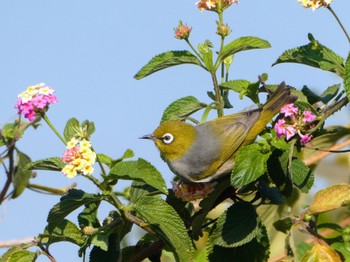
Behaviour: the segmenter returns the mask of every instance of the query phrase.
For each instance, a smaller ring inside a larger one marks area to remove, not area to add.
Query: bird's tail
[[[261,110],[261,113],[258,119],[251,129],[249,133],[249,137],[253,140],[262,132],[265,127],[272,119],[275,115],[279,113],[282,107],[290,103],[294,103],[298,97],[291,94],[291,88],[286,86],[283,81],[278,87],[272,94],[268,100],[263,106]]]

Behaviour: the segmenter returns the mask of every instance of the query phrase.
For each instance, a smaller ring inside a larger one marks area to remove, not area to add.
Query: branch
[[[34,237],[28,237],[26,238],[11,240],[0,241],[0,248],[8,248],[16,246],[23,244],[30,244],[35,242],[36,241]]]
[[[316,153],[315,155],[304,160],[305,165],[309,166],[316,163],[327,156],[335,152],[320,151],[317,155]],[[348,139],[344,141],[329,148],[327,150],[333,151],[335,150],[339,150],[349,145],[350,145],[350,139]]]

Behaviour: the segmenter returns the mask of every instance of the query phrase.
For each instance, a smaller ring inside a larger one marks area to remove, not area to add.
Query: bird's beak
[[[149,135],[145,135],[141,137],[138,138],[140,139],[147,139],[154,140],[157,138],[152,134],[147,134]]]

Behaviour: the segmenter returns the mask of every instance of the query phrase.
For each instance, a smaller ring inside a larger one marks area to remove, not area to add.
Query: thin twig
[[[305,165],[309,166],[316,163],[327,156],[333,153],[334,152],[331,152],[319,151],[317,155],[316,153],[315,155],[304,160]],[[327,149],[331,151],[338,150],[347,146],[350,145],[350,139],[348,139],[344,141],[329,148]],[[310,150],[312,150],[311,148]]]

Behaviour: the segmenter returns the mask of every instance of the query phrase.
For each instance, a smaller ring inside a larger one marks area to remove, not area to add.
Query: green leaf
[[[249,242],[257,236],[259,230],[258,226],[259,220],[254,207],[248,202],[239,202],[229,207],[219,218],[216,226],[214,230],[209,237],[208,244],[208,253],[211,253],[214,246],[215,245],[228,248],[237,247],[245,244]]]
[[[345,63],[345,67],[344,80],[344,88],[348,99],[350,102],[350,51],[349,53]]]
[[[85,120],[81,125],[81,129],[84,130],[86,135],[83,137],[88,138],[94,133],[95,133],[96,130],[95,125],[94,123],[87,120]]]
[[[338,242],[331,244],[331,247],[337,251],[342,254],[345,260],[343,261],[350,261],[350,243],[348,242],[343,243],[339,242]]]
[[[179,216],[173,208],[161,199],[154,197],[145,196],[138,200],[134,205],[134,207],[140,217],[148,223],[149,225],[157,234],[172,251],[175,256],[177,261],[184,262],[192,261],[194,249],[186,228],[183,222]]]
[[[39,255],[35,252],[31,252],[27,250],[19,250],[10,255],[10,257],[5,261],[8,262],[31,262],[35,261],[38,256]]]
[[[130,193],[130,199],[131,203],[134,203],[138,201],[141,197],[146,196],[152,194],[159,194],[159,190],[143,182],[137,181],[133,181],[131,186]]]
[[[97,213],[100,203],[101,202],[95,202],[87,204],[86,204],[84,209],[83,210],[78,216],[79,227],[83,229],[85,227],[89,226],[95,228],[99,228],[101,225],[99,221]]]
[[[215,186],[215,190],[209,194],[206,198],[202,199],[200,203],[199,202],[200,210],[193,216],[192,221],[192,235],[194,239],[197,239],[202,233],[202,227],[208,214],[213,208],[221,202],[217,200],[219,199],[219,198],[223,193],[223,192],[229,188],[231,188],[229,178],[225,178],[216,185]]]
[[[309,191],[313,185],[314,181],[314,175],[311,169],[305,165],[302,161],[296,158],[294,158],[291,165],[292,171],[292,180],[294,185],[298,187],[301,191],[305,193],[309,192]]]
[[[326,212],[339,208],[343,206],[350,206],[350,185],[343,183],[328,187],[317,192],[314,197],[309,207],[309,213],[314,214]]]
[[[139,160],[133,161],[126,161],[117,163],[110,171],[108,176],[115,179],[119,179],[134,180],[143,182],[157,189],[163,193],[167,195],[167,189],[166,184],[163,178],[159,172],[155,167],[145,160],[141,158],[137,159]]]
[[[104,251],[108,251],[109,234],[103,232],[101,233],[95,234],[92,238],[91,242],[94,246],[98,247],[102,250]]]
[[[325,104],[326,104],[332,100],[338,93],[341,86],[340,84],[336,84],[329,87],[320,95],[321,99],[321,101]]]
[[[124,159],[133,158],[135,154],[134,153],[131,149],[127,149],[124,153],[121,158],[124,160]]]
[[[232,81],[225,82],[221,84],[220,85],[221,88],[225,90],[232,90],[238,93],[241,100],[245,96],[249,98],[255,103],[259,103],[259,95],[258,97],[260,83],[258,82],[250,82],[246,80],[230,80]]]
[[[257,144],[252,144],[242,148],[239,150],[235,159],[235,165],[231,177],[231,183],[235,188],[239,188],[250,183],[254,181],[265,173],[267,168],[267,161],[271,153],[270,151],[266,153],[261,151],[261,147]]]
[[[2,131],[1,135],[6,139],[4,140],[9,140],[13,141],[14,139],[18,140],[23,136],[24,130],[23,125],[26,125],[25,122],[21,121],[22,122],[14,121],[16,122],[12,123],[5,124],[1,130]],[[3,142],[1,138],[0,143],[1,143],[0,146],[3,145]]]
[[[268,175],[271,179],[274,184],[278,187],[283,195],[287,196],[291,196],[293,189],[292,183],[289,177],[289,173],[288,169],[289,163],[289,153],[290,155],[289,144],[286,149],[283,145],[281,150],[277,149],[273,150],[271,157],[268,159],[267,164]]]
[[[266,228],[259,222],[257,233],[255,237],[249,242],[243,245],[237,247],[231,248],[227,248],[219,246],[214,246],[213,251],[209,254],[208,258],[210,262],[219,262],[223,261],[223,258],[228,258],[228,261],[253,262],[263,262],[268,260],[269,256],[269,240],[267,234]]]
[[[51,231],[53,232],[49,232],[47,228],[45,229],[44,234],[40,236],[41,238],[41,242],[43,243],[47,242],[51,244],[59,242],[69,242],[80,246],[84,243],[85,239],[80,230],[74,223],[68,220],[64,219]]]
[[[228,44],[224,46],[222,51],[220,55],[220,59],[222,60],[229,56],[239,52],[253,49],[270,48],[271,46],[269,42],[265,40],[256,37],[248,36],[246,37],[241,37],[234,40]]]
[[[135,79],[139,80],[147,76],[156,72],[170,67],[173,66],[184,64],[193,64],[201,66],[201,63],[199,59],[189,51],[169,51],[160,54],[154,57],[143,67],[141,69],[134,77]]]
[[[20,196],[26,188],[29,183],[30,178],[32,178],[32,173],[31,171],[24,168],[27,164],[31,162],[31,160],[27,155],[23,153],[18,150],[16,150],[17,154],[17,163],[16,163],[14,175],[13,180],[14,191],[12,195],[12,198],[16,198]]]
[[[344,75],[344,64],[343,66],[344,59],[325,46],[321,44],[316,40],[314,40],[310,33],[309,38],[311,39],[309,44],[285,51],[277,60],[273,65],[284,63],[298,63],[318,68],[327,71],[335,73],[341,77],[345,76]]]
[[[68,120],[64,129],[64,137],[67,142],[71,140],[73,138],[78,134],[79,134],[81,130],[80,123],[76,118],[70,118],[72,119]]]
[[[210,72],[214,69],[213,60],[213,51],[210,49],[207,50],[207,51],[202,54],[203,61],[205,65],[209,72],[210,70]]]
[[[121,261],[121,257],[120,256],[121,254],[120,249],[120,245],[117,239],[118,238],[116,234],[113,234],[108,237],[108,247],[107,251],[104,250],[97,246],[94,246],[90,254],[90,262],[110,262]]]
[[[15,246],[7,250],[0,258],[0,262],[6,262],[11,261],[15,262],[15,260],[11,260],[12,255],[15,255],[17,252],[26,251],[26,249],[31,247],[35,245],[35,243],[32,243],[28,244],[21,244],[17,246]],[[29,260],[32,261],[34,260]]]
[[[198,101],[195,97],[191,96],[187,96],[179,99],[170,104],[165,110],[162,117],[161,122],[163,122],[169,120],[184,120],[189,116],[201,109],[206,107],[207,105]]]
[[[279,220],[275,221],[273,224],[273,225],[275,228],[277,230],[286,234],[288,233],[288,232],[291,228],[293,224],[292,218],[290,217],[286,217],[286,218]]]
[[[27,170],[43,170],[56,171],[60,171],[64,168],[65,164],[60,158],[56,157],[50,157],[52,158],[48,158],[28,163],[24,168]]]
[[[47,229],[49,233],[53,232],[57,225],[59,225],[64,218],[69,214],[78,208],[84,205],[89,203],[98,202],[102,200],[102,195],[88,194],[81,190],[72,189],[68,191],[68,194],[62,197],[59,203],[54,206],[50,211],[47,220],[48,224]]]

